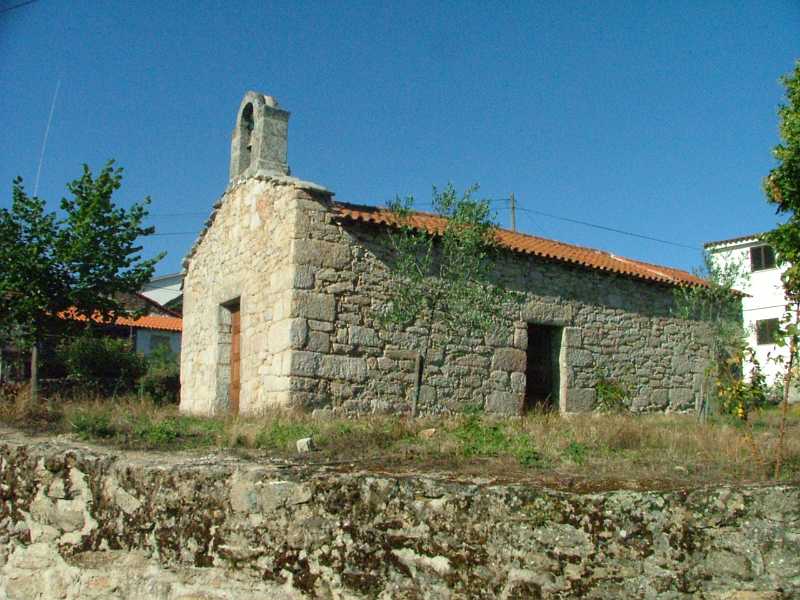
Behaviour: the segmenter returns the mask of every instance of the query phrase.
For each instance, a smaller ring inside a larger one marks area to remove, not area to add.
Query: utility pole
[[[516,232],[516,207],[515,196],[513,192],[510,195],[510,203],[511,223],[511,227],[512,231]]]

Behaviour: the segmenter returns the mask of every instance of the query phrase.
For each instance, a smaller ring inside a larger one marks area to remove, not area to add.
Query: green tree
[[[784,378],[782,414],[774,477],[780,477],[782,463],[788,400],[798,350],[798,318],[800,314],[800,60],[798,60],[792,73],[780,79],[786,89],[787,102],[779,107],[779,130],[781,141],[772,151],[778,163],[764,179],[764,189],[768,202],[775,205],[777,213],[786,217],[786,221],[762,237],[775,249],[777,262],[787,268],[782,276],[787,302],[786,316],[783,321],[783,343],[788,344],[789,352]]]
[[[428,330],[421,338],[417,362],[417,381],[411,414],[416,415],[421,381],[431,346],[431,340],[436,327],[459,333],[482,336],[506,325],[512,308],[520,302],[522,295],[504,288],[493,276],[498,255],[497,228],[487,200],[473,198],[478,186],[472,186],[459,195],[451,183],[442,190],[433,187],[433,205],[436,215],[442,219],[434,232],[419,224],[413,212],[414,198],[397,199],[389,205],[398,226],[389,236],[395,256],[389,267],[396,281],[383,319],[402,327],[413,325]]]
[[[741,294],[736,290],[746,286],[749,276],[742,263],[731,260],[715,260],[710,253],[705,253],[703,266],[695,270],[695,275],[704,280],[707,285],[680,286],[674,289],[675,314],[682,318],[703,321],[709,326],[711,358],[706,374],[714,382],[714,386],[706,391],[703,405],[698,416],[704,419],[710,403],[716,410],[725,410],[732,405],[726,398],[730,390],[742,388],[741,363],[747,351],[747,332],[742,321]]]
[[[66,186],[72,197],[61,199],[61,213],[48,212],[45,201],[27,194],[19,177],[13,181],[11,207],[0,211],[0,330],[21,340],[31,351],[31,395],[36,400],[38,384],[38,348],[45,335],[66,331],[77,326],[90,327],[94,322],[107,323],[126,311],[118,299],[118,294],[136,292],[151,278],[155,264],[164,256],[143,260],[138,238],[154,233],[154,228],[142,225],[147,216],[148,197],[126,209],[116,206],[111,196],[121,185],[123,170],[109,161],[95,178],[85,164],[81,176]],[[62,318],[67,310],[83,320]]]

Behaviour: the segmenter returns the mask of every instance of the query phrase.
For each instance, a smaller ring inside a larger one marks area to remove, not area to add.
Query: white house
[[[156,277],[144,285],[139,293],[163,306],[170,308],[172,307],[171,303],[182,296],[182,285],[184,273],[174,273]]]
[[[788,357],[788,350],[777,346],[774,342],[773,336],[785,311],[786,304],[781,276],[784,269],[777,266],[773,249],[758,238],[758,234],[720,241],[708,242],[704,246],[714,264],[719,267],[732,264],[740,265],[741,273],[736,288],[748,295],[742,299],[743,322],[749,334],[748,342],[753,349],[769,384],[774,383],[776,377],[784,369],[772,359],[778,356]],[[749,373],[752,366],[749,362],[744,365],[745,373]]]

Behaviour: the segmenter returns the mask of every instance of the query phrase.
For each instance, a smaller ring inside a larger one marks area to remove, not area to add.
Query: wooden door
[[[528,325],[528,341],[526,379],[525,404],[526,409],[548,410],[554,408],[556,396],[557,372],[558,365],[556,339],[558,328],[538,325]]]
[[[238,415],[239,411],[240,387],[241,345],[241,322],[240,311],[237,306],[235,309],[231,309],[231,329],[230,372],[229,397],[230,410],[232,414]]]

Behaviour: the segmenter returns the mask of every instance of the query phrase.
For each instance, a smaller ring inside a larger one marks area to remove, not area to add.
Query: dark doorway
[[[561,327],[529,324],[528,329],[527,362],[525,400],[525,410],[552,410],[558,407],[559,373],[559,359],[561,339]]]
[[[240,380],[241,350],[241,325],[240,310],[238,305],[230,307],[231,329],[230,366],[229,401],[230,410],[233,415],[238,415],[239,411],[239,402],[241,385]]]

